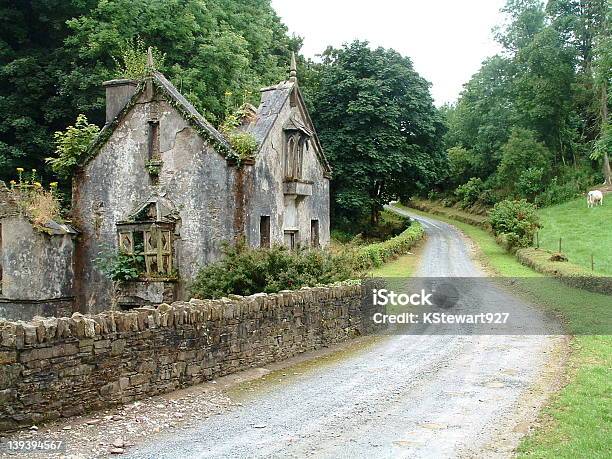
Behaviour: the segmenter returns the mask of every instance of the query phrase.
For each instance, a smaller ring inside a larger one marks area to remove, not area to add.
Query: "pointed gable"
[[[259,146],[258,153],[262,148],[271,131],[275,127],[280,114],[288,100],[293,104],[291,117],[284,125],[276,128],[285,130],[292,129],[303,131],[314,142],[316,155],[326,176],[331,176],[331,168],[324,154],[314,127],[307,110],[297,82],[290,79],[273,86],[261,89],[261,102],[257,110],[256,117],[242,128],[253,135]]]
[[[100,149],[108,140],[114,131],[146,91],[149,84],[162,94],[170,105],[175,108],[204,140],[213,146],[215,150],[229,161],[235,161],[239,156],[222,134],[199,113],[195,108],[164,75],[154,69],[145,79],[139,82],[134,93],[123,107],[111,121],[107,122],[94,141],[89,147],[81,163],[81,167],[94,158]]]

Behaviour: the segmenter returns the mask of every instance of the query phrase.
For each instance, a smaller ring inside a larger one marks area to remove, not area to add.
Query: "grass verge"
[[[573,335],[567,373],[567,384],[554,396],[542,412],[538,426],[523,439],[516,452],[518,457],[555,458],[609,458],[609,446],[612,442],[611,422],[612,414],[612,385],[610,375],[612,364],[612,335],[594,335],[594,332],[609,332],[609,320],[612,302],[609,296],[572,288],[553,278],[546,277],[519,263],[516,258],[497,244],[493,236],[482,229],[444,216],[435,216],[440,220],[453,224],[473,240],[480,249],[479,258],[500,277],[538,277],[537,289],[533,281],[515,284],[517,292],[559,316],[569,333]],[[407,210],[425,216],[432,216],[420,211],[403,207]]]

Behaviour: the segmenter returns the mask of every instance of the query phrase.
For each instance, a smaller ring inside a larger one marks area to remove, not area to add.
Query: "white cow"
[[[587,204],[589,208],[593,207],[598,204],[603,206],[603,195],[601,191],[597,190],[592,190],[594,191],[589,191],[587,197]]]

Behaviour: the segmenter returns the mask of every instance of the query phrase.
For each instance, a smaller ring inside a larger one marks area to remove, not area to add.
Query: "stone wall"
[[[75,314],[69,318],[42,318],[28,322],[0,322],[0,429],[7,430],[60,417],[66,417],[170,391],[241,370],[282,360],[297,354],[375,331],[371,316],[375,311],[363,301],[363,287],[358,285],[306,288],[297,291],[215,300],[195,300],[125,311],[109,311],[90,316]]]

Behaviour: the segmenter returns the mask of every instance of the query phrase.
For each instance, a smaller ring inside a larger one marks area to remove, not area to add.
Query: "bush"
[[[544,169],[531,167],[521,173],[516,184],[516,191],[519,197],[526,199],[533,203],[535,197],[544,189]]]
[[[459,198],[462,208],[467,208],[475,204],[478,200],[480,195],[484,189],[484,185],[482,179],[475,177],[471,177],[467,183],[458,186],[455,191],[455,195]]]
[[[190,288],[191,295],[196,298],[219,298],[230,294],[249,295],[261,292],[272,293],[287,289],[298,289],[304,286],[312,286],[322,284],[328,284],[348,279],[355,274],[355,248],[339,254],[333,254],[326,250],[301,250],[291,251],[284,247],[277,246],[269,249],[250,248],[242,243],[235,246],[225,246],[223,250],[224,258],[217,263],[201,268]]]
[[[357,266],[354,268],[358,271],[366,270],[374,267],[378,267],[389,260],[407,252],[423,237],[424,231],[421,225],[417,222],[413,222],[410,227],[397,236],[383,242],[368,245],[360,249],[357,256]]]
[[[224,259],[214,264],[204,267],[200,270],[190,288],[191,295],[196,298],[219,298],[230,294],[249,295],[261,292],[270,293],[286,290],[298,289],[304,286],[313,286],[333,283],[359,277],[368,269],[380,266],[385,262],[409,250],[423,235],[421,224],[415,223],[399,235],[386,241],[357,248],[353,246],[346,246],[336,253],[326,250],[310,250],[300,249],[293,251],[278,246],[268,249],[253,249],[241,244],[234,247],[225,246],[223,250]]]
[[[595,173],[589,168],[585,167],[561,169],[559,176],[553,178],[540,194],[535,197],[535,202],[538,206],[543,207],[564,203],[585,195],[585,191],[596,183],[601,183],[602,178],[599,173]]]
[[[61,178],[66,180],[70,179],[75,169],[82,159],[89,146],[97,136],[100,130],[97,125],[89,123],[85,115],[79,114],[74,126],[68,126],[65,131],[57,131],[54,135],[56,157],[45,158],[45,161],[50,165],[52,170]]]
[[[504,240],[508,249],[514,249],[520,247],[527,247],[531,245],[535,232],[541,227],[535,205],[529,203],[525,200],[505,200],[496,204],[489,214],[489,222],[493,230],[495,235]]]
[[[130,254],[115,251],[115,249],[109,246],[105,246],[103,250],[99,252],[98,256],[94,261],[97,268],[109,279],[114,282],[129,281],[137,279],[144,270],[144,256],[140,255]]]

